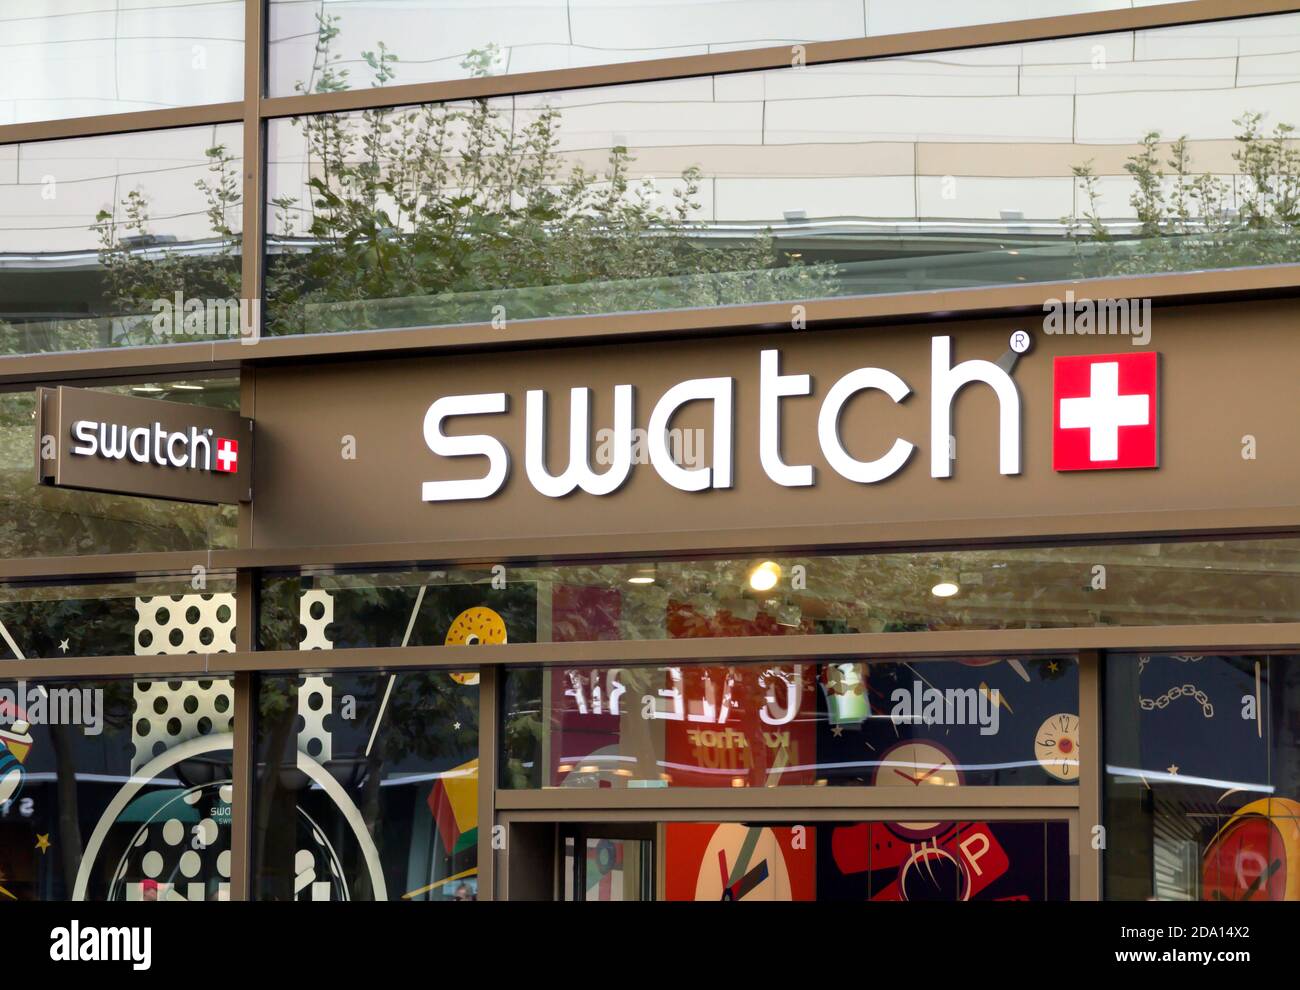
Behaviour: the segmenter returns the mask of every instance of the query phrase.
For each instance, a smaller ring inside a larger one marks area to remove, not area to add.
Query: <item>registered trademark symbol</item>
[[[1011,334],[1009,342],[1010,349],[1017,354],[1023,354],[1029,351],[1032,345],[1032,339],[1029,333],[1024,330],[1016,330]]]

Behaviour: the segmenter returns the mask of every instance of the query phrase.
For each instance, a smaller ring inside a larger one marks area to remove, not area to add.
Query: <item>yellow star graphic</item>
[[[1179,767],[1175,764],[1167,768],[1167,772],[1171,775],[1178,775]]]
[[[45,834],[38,834],[35,847],[44,854],[50,848],[51,842],[50,844],[49,833]]]

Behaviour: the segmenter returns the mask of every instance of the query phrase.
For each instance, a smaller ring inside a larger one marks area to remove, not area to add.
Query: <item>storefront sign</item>
[[[433,543],[507,548],[519,541],[554,540],[566,553],[601,552],[654,539],[656,546],[723,548],[769,540],[925,540],[937,532],[992,536],[1140,533],[1186,526],[1186,512],[1257,510],[1293,505],[1300,436],[1277,415],[1276,396],[1293,395],[1294,335],[1282,303],[1158,310],[1149,346],[1118,349],[1113,337],[1045,334],[1013,318],[958,321],[927,326],[865,327],[357,361],[342,365],[260,367],[255,385],[260,448],[253,549],[320,545],[323,539],[352,544]],[[668,439],[673,433],[692,437],[689,460]],[[1222,344],[1230,315],[1234,346]]]
[[[252,469],[252,421],[233,412],[188,404],[117,395],[93,390],[61,387],[38,390],[37,464],[40,483],[53,486],[206,503],[235,503],[251,501]]]

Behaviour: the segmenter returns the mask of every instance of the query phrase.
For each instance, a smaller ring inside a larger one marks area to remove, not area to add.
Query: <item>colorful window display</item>
[[[216,680],[134,681],[0,682],[0,901],[60,900],[157,901],[229,900],[231,869],[233,687],[229,680]]]
[[[805,824],[669,823],[664,828],[665,895],[668,900],[713,901],[835,900],[842,901],[1057,901],[1070,899],[1069,827],[1065,821],[979,821],[953,822],[858,822]]]
[[[1109,899],[1158,900],[1300,900],[1300,754],[1294,732],[1300,688],[1300,664],[1295,656],[1227,655],[1124,655],[1111,657],[1105,667],[1105,736],[1106,826],[1104,856],[1106,895]]]
[[[787,663],[609,668],[518,668],[505,672],[502,786],[516,788],[772,787],[821,784],[913,788],[1003,785],[1077,785],[1079,778],[1078,670],[1074,659],[1058,657],[976,657],[952,660],[875,660],[825,664]]]

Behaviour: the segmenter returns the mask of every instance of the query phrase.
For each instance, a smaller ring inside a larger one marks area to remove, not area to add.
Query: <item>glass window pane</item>
[[[399,672],[334,673],[320,676],[265,676],[259,682],[257,735],[258,757],[253,858],[258,899],[297,901],[377,900],[460,901],[477,899],[478,757],[478,673],[410,670]]]
[[[1300,657],[1293,655],[1116,655],[1105,664],[1105,897],[1120,900],[1300,900],[1300,753],[1295,734],[1300,686]]]
[[[655,59],[1127,8],[1131,0],[981,0],[980,4],[942,0],[800,0],[560,0],[353,0],[323,4],[316,0],[270,0],[270,88],[272,95],[290,95],[304,90],[369,86],[372,72],[366,53],[384,57],[382,83],[403,84],[463,78],[482,68],[496,75]]]
[[[643,640],[986,629],[1177,625],[1300,621],[1300,541],[1282,539],[1059,547],[1027,547],[684,561],[676,560],[509,566],[505,582],[488,567],[272,576],[264,581],[259,622],[263,648],[284,649],[332,644],[339,647]]]
[[[242,97],[244,0],[137,0],[125,5],[109,0],[45,0],[6,4],[0,19],[6,41],[6,56],[0,70],[0,124],[5,124],[150,110],[234,101]]]
[[[229,679],[159,681],[0,682],[0,900],[212,901],[229,899],[231,866],[233,692]]]
[[[240,268],[242,125],[231,124],[31,143],[0,149],[0,178],[0,355],[239,337],[241,329]]]
[[[34,422],[35,392],[0,393],[0,555],[8,558],[229,548],[236,544],[237,507],[190,504],[56,488],[36,484]],[[237,378],[217,378],[102,387],[103,391],[227,409],[239,408],[239,383]]]
[[[899,805],[910,803],[918,788],[1008,785],[1022,786],[1075,785],[1079,780],[1078,670],[1073,659],[1060,657],[975,657],[957,660],[877,660],[822,664],[792,662],[604,668],[585,667],[511,668],[504,682],[502,787],[515,788],[759,787],[828,785],[897,787]]]
[[[269,126],[267,327],[271,334],[293,334],[756,303],[1293,262],[1297,160],[1288,128],[1300,123],[1300,71],[1293,57],[1300,15],[1281,16],[999,47],[273,121]]]
[[[128,581],[103,581],[85,585],[0,584],[0,659],[57,659],[61,657],[176,655],[234,652],[236,620],[235,579],[229,574],[207,573],[204,591],[195,590],[193,574]]]

